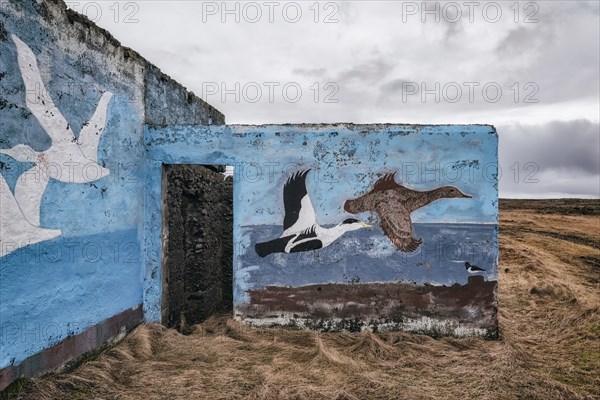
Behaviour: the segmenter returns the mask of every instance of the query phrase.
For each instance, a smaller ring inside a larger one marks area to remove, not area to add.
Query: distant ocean
[[[466,261],[485,269],[481,275],[487,280],[497,280],[497,226],[492,224],[432,224],[422,223],[414,225],[415,237],[423,240],[421,246],[413,253],[400,253],[384,234],[380,227],[367,228],[347,233],[331,245],[321,250],[291,254],[278,253],[262,258],[256,254],[253,244],[277,238],[282,232],[282,226],[248,226],[240,228],[241,240],[236,247],[238,264],[234,265],[235,304],[247,302],[246,291],[271,286],[299,286],[323,283],[408,282],[437,285],[466,284],[469,275],[464,266]]]

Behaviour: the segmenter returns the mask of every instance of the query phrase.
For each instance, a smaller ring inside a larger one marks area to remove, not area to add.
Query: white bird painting
[[[288,180],[283,189],[284,212],[283,231],[280,237],[269,241],[255,244],[256,253],[261,257],[280,252],[285,253],[292,253],[316,250],[329,246],[347,232],[369,227],[370,225],[352,218],[348,218],[336,226],[329,228],[318,225],[316,219],[316,214],[306,187],[306,178],[310,169],[294,173]]]
[[[12,194],[8,185],[4,177],[0,173],[0,204],[1,208],[0,223],[0,258],[22,247],[58,237],[62,232],[59,230],[47,229],[36,226],[28,222],[29,219],[39,218],[39,209],[37,216],[33,215],[25,215],[23,211]]]
[[[46,150],[39,153],[26,144],[19,144],[9,149],[0,149],[0,153],[9,156],[17,161],[35,163],[33,167],[21,175],[17,181],[13,196],[3,176],[0,182],[1,199],[0,230],[1,257],[21,247],[60,236],[60,231],[40,228],[40,209],[44,192],[50,178],[67,183],[89,183],[110,175],[110,170],[98,164],[98,145],[106,125],[108,107],[113,94],[109,92],[103,93],[94,113],[76,137],[70,125],[50,97],[42,79],[34,52],[15,35],[10,35],[16,46],[18,63],[26,91],[26,105],[36,119],[51,139],[51,146]]]

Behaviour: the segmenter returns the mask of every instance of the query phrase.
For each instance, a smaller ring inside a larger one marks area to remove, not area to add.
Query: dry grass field
[[[494,341],[446,338],[436,339],[416,334],[348,334],[282,330],[256,330],[247,328],[226,317],[214,318],[198,326],[192,334],[186,336],[158,325],[141,325],[120,344],[67,373],[54,374],[30,381],[14,397],[22,399],[211,399],[346,399],[600,399],[600,201],[501,201],[499,295],[500,340]]]

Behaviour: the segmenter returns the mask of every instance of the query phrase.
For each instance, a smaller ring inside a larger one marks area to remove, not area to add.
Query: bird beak
[[[364,222],[359,223],[362,224],[360,225],[366,228],[372,227],[372,225],[370,225]]]

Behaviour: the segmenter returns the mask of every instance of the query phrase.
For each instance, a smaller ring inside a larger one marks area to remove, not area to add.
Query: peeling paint
[[[489,136],[490,126],[442,126],[323,124],[212,127],[175,126],[162,129],[148,128],[145,135],[148,156],[158,168],[161,162],[235,165],[234,181],[234,302],[237,317],[256,325],[263,318],[268,325],[282,318],[281,323],[317,329],[357,330],[362,327],[410,330],[429,329],[432,335],[469,335],[492,338],[497,334],[496,308],[497,304],[497,194],[495,176],[473,178],[473,173],[480,174],[487,168],[497,168],[497,136]],[[430,167],[437,162],[457,174],[450,188],[460,188],[456,199],[442,200],[411,214],[417,237],[424,239],[414,252],[402,253],[379,228],[380,217],[364,213],[350,215],[344,211],[344,202],[369,191],[377,179],[389,172],[397,172],[398,180],[419,191],[438,188],[444,184],[437,175],[421,180],[421,170],[410,179],[401,178],[404,166]],[[360,235],[345,234],[319,250],[290,253],[290,246],[276,247],[275,242],[283,230],[281,226],[284,214],[283,188],[292,175],[310,169],[305,185],[316,215],[316,221],[321,233],[352,217],[376,226]],[[385,301],[372,290],[377,283],[402,288],[415,295],[400,304]],[[325,298],[315,303],[311,301],[320,295],[316,292],[303,298],[299,292],[317,284],[323,294],[328,285],[339,285],[343,295]],[[470,280],[465,261],[483,266],[484,270]],[[153,179],[146,186],[154,199],[161,198],[159,187]],[[156,226],[147,225],[146,237],[160,244]],[[273,247],[260,256],[254,246],[273,242]],[[159,202],[147,203],[153,216],[160,214]],[[158,308],[156,298],[146,297],[147,308]],[[273,297],[274,290],[293,291],[286,297]],[[256,297],[262,290],[272,290],[262,301]],[[485,294],[474,290],[481,277]],[[445,290],[456,291],[452,296],[434,296]],[[463,294],[475,296],[463,304],[460,299]],[[156,282],[146,281],[147,288],[156,286]],[[361,287],[366,291],[361,294],[354,291]]]

